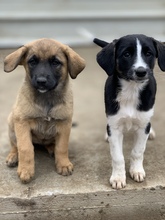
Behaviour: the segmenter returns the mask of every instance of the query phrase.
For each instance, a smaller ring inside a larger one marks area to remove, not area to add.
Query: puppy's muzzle
[[[44,93],[51,90],[55,88],[57,84],[57,82],[54,78],[42,76],[40,76],[36,77],[36,78],[32,80],[33,84],[33,85],[39,92]]]
[[[147,72],[145,68],[144,67],[140,67],[136,69],[135,72],[135,73],[137,77],[142,78],[146,76]]]
[[[148,69],[147,69],[143,67],[138,67],[138,68],[134,70],[134,73],[135,79],[140,81],[143,80],[148,79]]]
[[[39,88],[41,87],[42,88],[43,87],[44,88],[47,82],[47,79],[44,77],[38,77],[36,81]]]
[[[36,86],[35,86],[38,91],[42,93],[47,92],[48,88],[47,83],[48,83],[46,78],[44,77],[37,77],[36,82]]]

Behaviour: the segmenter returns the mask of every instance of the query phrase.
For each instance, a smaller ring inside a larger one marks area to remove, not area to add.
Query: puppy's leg
[[[47,150],[49,155],[51,156],[49,157],[54,157],[54,145],[48,145],[44,147],[47,149],[45,150]]]
[[[108,124],[107,129],[108,127],[110,132],[107,131],[109,138],[108,136],[108,140],[110,144],[110,149],[112,160],[112,174],[110,178],[110,183],[114,189],[120,189],[125,187],[126,185],[126,180],[125,167],[125,163],[124,159],[122,146],[123,140],[123,132],[118,129],[112,129],[111,127],[111,131],[110,131],[110,127]]]
[[[16,141],[16,137],[15,135],[13,122],[12,118],[12,114],[10,114],[8,120],[9,137],[10,141],[11,147],[10,153],[8,155],[6,159],[6,163],[9,167],[13,167],[17,166],[18,162],[18,151]]]
[[[15,145],[11,143],[11,147],[12,147],[9,154],[8,155],[6,159],[6,163],[9,167],[13,167],[17,166],[18,162],[18,151],[16,145]]]
[[[55,155],[55,161],[57,173],[65,176],[70,175],[72,174],[73,170],[73,166],[68,157],[68,146],[70,133],[71,127],[71,122],[65,123],[67,122],[58,122],[57,126],[57,133],[58,133],[56,138]]]
[[[17,141],[18,155],[18,160],[19,160],[17,173],[23,183],[25,183],[29,182],[34,175],[34,147],[32,143],[32,140],[30,127],[28,122],[24,122],[17,121],[19,122],[15,122],[15,132]]]
[[[150,128],[149,127],[147,132],[147,129],[146,129],[149,125],[150,127],[150,123],[148,123],[146,127],[146,128],[138,128],[138,129],[135,134],[135,143],[131,153],[130,165],[130,169],[129,171],[132,178],[133,179],[138,182],[140,182],[144,181],[145,177],[145,172],[143,166],[143,155],[146,147],[146,143],[149,135]]]
[[[154,129],[151,127],[149,134],[148,140],[149,139],[150,140],[154,140],[156,136]]]

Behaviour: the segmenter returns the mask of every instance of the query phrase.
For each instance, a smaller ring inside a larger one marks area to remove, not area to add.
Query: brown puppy
[[[73,101],[68,72],[74,80],[80,72],[85,68],[85,62],[81,57],[69,47],[51,39],[39,39],[23,46],[6,57],[4,63],[4,68],[5,72],[11,72],[19,65],[23,65],[26,71],[26,74],[24,82],[19,92],[14,106],[8,120],[9,128],[9,135],[12,148],[6,160],[7,165],[11,167],[18,165],[18,175],[23,183],[29,182],[34,175],[34,148],[33,144],[40,144],[44,145],[50,150],[53,146],[55,157],[55,162],[57,173],[64,175],[70,175],[73,170],[73,166],[68,157],[68,144],[72,121],[73,107]]]

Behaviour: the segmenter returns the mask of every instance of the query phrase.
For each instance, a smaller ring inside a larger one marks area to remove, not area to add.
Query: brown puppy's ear
[[[80,72],[85,68],[85,60],[82,58],[74,51],[68,46],[66,46],[65,51],[64,51],[67,57],[68,61],[68,70],[70,75],[72,79],[75,79]]]
[[[27,50],[27,47],[24,47],[24,46],[20,48],[14,52],[10,54],[5,58],[4,63],[4,71],[6,72],[10,72],[14,70],[17,66],[21,64],[22,59]]]

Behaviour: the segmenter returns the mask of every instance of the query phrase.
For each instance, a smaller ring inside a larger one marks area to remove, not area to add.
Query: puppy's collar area
[[[50,121],[52,119],[50,118],[52,117],[48,116],[43,119],[46,121]]]

